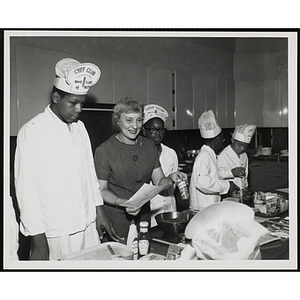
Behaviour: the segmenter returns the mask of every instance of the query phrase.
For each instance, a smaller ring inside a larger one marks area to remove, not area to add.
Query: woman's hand
[[[187,181],[187,174],[183,173],[179,171],[178,171],[176,172],[175,172],[169,175],[168,178],[174,183],[175,183],[179,180],[178,179],[182,180]]]
[[[127,207],[125,208],[127,213],[131,215],[135,216],[140,212],[141,208],[136,209],[138,208],[131,206],[129,207]]]

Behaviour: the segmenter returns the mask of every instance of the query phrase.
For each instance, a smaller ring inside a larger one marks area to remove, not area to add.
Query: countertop
[[[261,156],[248,156],[250,162],[253,161],[261,160],[262,161],[277,161],[278,163],[283,162],[288,162],[288,156],[273,155],[265,156],[259,155]]]
[[[263,260],[273,260],[271,259],[277,260],[281,259],[288,260],[289,258],[289,239],[280,239],[260,246],[261,254]],[[177,244],[181,241],[176,237],[166,236],[157,226],[150,229],[151,238],[152,240],[150,246],[150,252],[166,256],[169,247],[169,243],[173,244]],[[279,216],[283,218],[288,214],[284,213]],[[157,239],[163,241],[158,243]]]

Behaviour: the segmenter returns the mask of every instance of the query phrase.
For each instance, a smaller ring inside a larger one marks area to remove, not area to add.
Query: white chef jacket
[[[156,226],[157,223],[154,217],[159,213],[168,212],[172,212],[176,211],[176,200],[174,194],[165,196],[159,194],[150,200],[150,205],[152,213],[151,218],[151,227]],[[178,170],[178,160],[176,152],[171,148],[161,143],[162,149],[161,154],[159,158],[161,165],[162,170],[165,176],[168,176]]]
[[[248,187],[248,179],[247,181],[248,173],[248,157],[246,153],[242,153],[239,158],[238,156],[234,151],[230,145],[229,145],[219,154],[218,159],[219,174],[222,180],[223,179],[229,179],[235,183],[238,187]],[[243,178],[234,177],[231,171],[233,169],[237,167],[243,167],[245,168],[246,176]]]
[[[10,242],[10,247],[9,251],[10,255],[10,260],[14,261],[20,259],[18,258],[19,240],[19,226],[16,219],[15,212],[13,205],[12,199],[10,196],[8,199],[6,198],[8,200],[6,204],[8,205],[9,209],[9,216],[7,216],[9,220],[9,236],[8,238]]]
[[[197,210],[201,210],[210,205],[220,201],[221,199],[220,194],[226,194],[228,191],[230,186],[229,182],[225,180],[221,180],[219,176],[219,171],[217,163],[217,157],[213,149],[206,145],[203,145],[199,153],[196,158],[194,163],[191,177],[190,188],[190,208]]]
[[[20,210],[20,230],[25,236],[45,233],[47,237],[57,237],[76,233],[83,230],[96,219],[96,206],[104,204],[96,175],[90,141],[84,125],[81,121],[69,124],[62,122],[52,111],[49,104],[44,112],[38,115],[24,125],[19,132],[17,140],[17,145],[15,159],[15,178],[16,192]]]

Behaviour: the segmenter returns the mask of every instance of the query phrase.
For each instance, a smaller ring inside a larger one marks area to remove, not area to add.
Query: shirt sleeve
[[[85,142],[87,149],[86,153],[87,157],[88,164],[90,165],[90,169],[89,172],[91,172],[91,182],[93,190],[95,194],[95,206],[98,206],[103,205],[104,201],[103,200],[102,194],[100,189],[100,185],[97,177],[96,172],[95,164],[92,152],[91,144],[90,139],[87,132],[84,127],[85,138]]]
[[[228,192],[230,185],[228,181],[219,179],[217,173],[216,176],[212,175],[214,166],[212,165],[212,161],[207,157],[202,156],[202,159],[197,161],[196,168],[196,174],[197,178],[196,183],[196,188],[199,189],[202,193],[207,194],[225,194]]]
[[[15,181],[16,193],[20,211],[20,216],[21,222],[20,227],[21,231],[25,236],[41,234],[46,232],[46,226],[44,220],[44,216],[39,197],[39,188],[38,184],[39,168],[39,158],[37,150],[39,146],[38,142],[40,135],[33,127],[28,126],[24,129],[23,127],[19,132],[17,140],[17,145],[15,157]]]
[[[96,148],[94,157],[96,173],[99,180],[109,180],[109,178],[111,171],[109,165],[108,156],[107,158],[106,152],[103,146],[101,144],[100,146]]]
[[[219,155],[218,157],[218,161],[219,175],[221,179],[233,179],[234,177],[231,171],[231,169],[226,161],[226,157],[225,159],[224,155]]]

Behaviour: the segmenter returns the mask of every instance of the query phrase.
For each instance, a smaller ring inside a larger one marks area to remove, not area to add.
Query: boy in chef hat
[[[103,209],[103,200],[95,170],[93,156],[89,137],[84,125],[78,118],[90,87],[97,83],[101,73],[99,68],[91,63],[82,63],[70,58],[64,58],[57,63],[55,69],[56,75],[50,104],[45,108],[44,112],[39,114],[22,126],[18,134],[17,146],[15,158],[15,179],[17,200],[20,208],[20,231],[26,236],[31,236],[31,243],[30,260],[58,260],[69,254],[100,244],[102,236],[102,225],[115,241],[120,239]]]
[[[232,179],[236,185],[243,189],[248,187],[248,179],[247,181],[248,173],[248,157],[245,151],[250,143],[256,129],[256,125],[243,124],[236,127],[232,136],[231,140],[231,144],[226,147],[220,154],[218,157],[219,174],[221,178],[226,179]]]
[[[163,171],[166,177],[178,170],[178,160],[176,152],[172,149],[162,143],[163,138],[164,138],[166,123],[168,116],[168,112],[162,107],[158,105],[154,104],[149,104],[144,107],[143,134],[146,137],[153,140],[157,148],[160,162]],[[157,214],[165,212],[172,212],[176,211],[176,201],[174,195],[175,185],[158,195],[151,199],[150,204],[151,209],[152,213],[151,218],[151,225],[152,227],[157,225],[155,218]]]
[[[202,139],[203,137],[204,144],[201,149],[194,162],[190,186],[190,208],[198,210],[201,210],[208,206],[217,202],[220,202],[222,193],[227,195],[228,191],[238,190],[238,188],[232,181],[222,180],[219,175],[219,171],[217,161],[217,153],[221,148],[224,140],[222,130],[218,123],[212,110],[210,110],[203,113],[198,120],[198,125]]]

